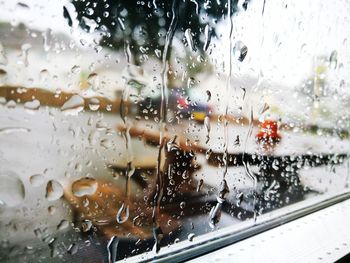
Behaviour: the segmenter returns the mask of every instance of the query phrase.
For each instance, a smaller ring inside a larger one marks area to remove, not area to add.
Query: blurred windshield
[[[0,230],[0,261],[59,262],[63,261],[112,262],[119,260],[150,260],[177,253],[221,237],[230,230],[234,235],[281,215],[285,215],[349,192],[349,162],[350,98],[347,68],[350,64],[349,19],[350,4],[346,1],[277,1],[237,0],[219,1],[146,0],[142,1],[82,0],[62,1],[46,0],[16,1],[0,0]]]

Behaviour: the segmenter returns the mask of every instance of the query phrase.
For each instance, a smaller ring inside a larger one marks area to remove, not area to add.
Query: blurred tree
[[[216,36],[215,26],[218,21],[227,16],[227,1],[219,0],[208,0],[204,1],[192,0],[174,0],[176,4],[169,0],[71,0],[75,8],[80,26],[86,30],[91,30],[92,25],[104,35],[100,44],[115,49],[123,49],[126,42],[129,43],[130,51],[134,56],[134,64],[140,64],[144,55],[152,55],[161,59],[161,53],[164,48],[166,33],[170,25],[172,17],[172,8],[174,7],[177,17],[177,21],[174,36],[181,40],[183,44],[192,47],[193,51],[198,51],[202,56],[207,49],[208,38]],[[238,0],[233,0],[231,15],[238,10]],[[247,9],[248,0],[242,2],[240,8]],[[72,23],[67,10],[64,10],[65,16],[70,24]],[[188,43],[190,38],[193,43]]]

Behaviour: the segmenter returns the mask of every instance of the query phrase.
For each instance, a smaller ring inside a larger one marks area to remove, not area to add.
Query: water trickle
[[[124,31],[125,31],[125,26],[123,21],[122,18],[118,17],[117,19],[121,29]]]
[[[194,45],[192,35],[191,29],[189,28],[188,27],[185,31],[185,36],[187,43],[188,47],[192,50],[190,51],[196,51]]]
[[[72,192],[75,196],[80,197],[87,195],[92,195],[96,192],[98,185],[98,183],[96,179],[88,177],[84,177],[73,182],[72,187]]]
[[[50,44],[50,38],[52,34],[52,30],[49,28],[44,32],[42,33],[43,39],[43,44],[44,50],[45,52],[49,51],[51,47]]]
[[[55,180],[51,180],[47,183],[46,190],[46,199],[49,201],[53,201],[57,200],[62,197],[64,193],[63,188],[61,184]]]
[[[162,170],[161,163],[164,153],[164,138],[166,127],[167,100],[167,95],[166,91],[167,87],[167,59],[169,55],[169,47],[172,41],[177,24],[177,20],[178,16],[177,12],[178,4],[178,0],[173,0],[172,5],[171,22],[167,31],[165,41],[162,57],[161,80],[161,93],[160,116],[160,131],[159,142],[160,146],[158,151],[157,166],[157,171],[156,182],[160,182],[157,186],[155,193],[153,197],[153,209],[152,213],[153,231],[153,236],[155,241],[154,250],[157,254],[160,248],[159,243],[162,236],[162,231],[158,224],[158,216],[160,208],[160,201],[162,198],[162,178],[165,174]]]
[[[117,261],[117,255],[119,240],[117,236],[113,236],[109,241],[107,245],[108,258],[108,262],[111,263],[113,263]]]
[[[76,115],[84,109],[85,102],[84,100],[81,96],[77,95],[73,95],[65,102],[61,108],[61,111],[65,113],[67,115]]]
[[[199,5],[197,1],[195,0],[190,0],[191,2],[195,4],[196,10],[196,14],[199,15]]]
[[[228,77],[226,83],[225,105],[224,120],[224,152],[223,156],[224,168],[223,178],[218,189],[219,191],[217,198],[217,203],[215,207],[213,207],[209,214],[209,223],[210,227],[214,228],[219,221],[220,221],[221,215],[222,206],[225,201],[225,198],[229,191],[229,188],[225,179],[228,171],[228,147],[229,143],[228,128],[228,123],[227,118],[229,110],[229,106],[230,102],[229,102],[228,98],[230,98],[231,82],[232,74],[232,54],[236,52],[232,52],[232,38],[233,27],[231,1],[228,1],[227,18],[228,18],[229,30],[229,50]],[[239,47],[237,46],[238,41],[235,46]],[[243,62],[244,56],[242,60]]]
[[[204,31],[205,36],[205,40],[203,48],[204,51],[207,51],[210,44],[211,38],[211,30],[209,26],[210,25],[206,25]]]
[[[229,193],[229,188],[227,183],[225,179],[223,179],[220,184],[219,189],[219,193],[218,197],[222,199],[225,199],[227,194]]]
[[[159,226],[157,226],[153,228],[153,235],[155,242],[154,246],[153,247],[153,251],[156,253],[158,253],[160,249],[160,243],[164,235],[163,232]]]
[[[123,202],[122,206],[120,208],[117,213],[116,219],[119,224],[121,224],[127,221],[129,217],[129,205],[125,205],[125,202]]]
[[[207,135],[206,134],[206,139],[205,143],[207,144],[209,142],[210,138],[210,132],[211,128],[210,124],[210,120],[209,116],[206,116],[204,120],[204,125],[206,129]]]
[[[221,216],[222,205],[224,201],[224,200],[217,198],[217,202],[216,204],[211,210],[209,214],[209,225],[211,228],[215,228],[215,227],[220,220]]]
[[[204,183],[203,179],[200,179],[198,182],[196,189],[196,192],[200,192],[203,185],[203,181]]]
[[[67,21],[69,26],[72,27],[77,27],[78,23],[77,18],[77,13],[73,4],[72,3],[68,3],[63,6],[63,16]]]

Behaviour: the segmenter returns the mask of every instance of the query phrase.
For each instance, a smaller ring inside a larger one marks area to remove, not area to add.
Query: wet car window
[[[281,214],[287,215],[349,192],[349,143],[350,99],[347,69],[350,65],[349,38],[349,2],[309,1],[205,0],[154,0],[126,1],[122,0],[20,1],[0,0],[0,260],[11,262],[25,261],[30,262],[64,261],[109,262],[126,259],[149,260],[179,253],[223,237],[227,229],[235,228],[233,236]]]

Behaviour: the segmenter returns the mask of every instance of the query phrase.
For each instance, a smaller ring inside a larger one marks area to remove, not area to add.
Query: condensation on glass
[[[151,259],[169,248],[193,246],[199,238],[214,235],[218,231],[234,226],[238,229],[256,224],[267,215],[291,213],[296,209],[349,191],[349,163],[350,97],[347,71],[350,65],[349,20],[350,4],[345,1],[308,1],[158,0],[130,1],[122,0],[20,1],[0,0],[0,260],[11,262],[78,261],[82,258],[90,262],[112,262],[141,255]]]

